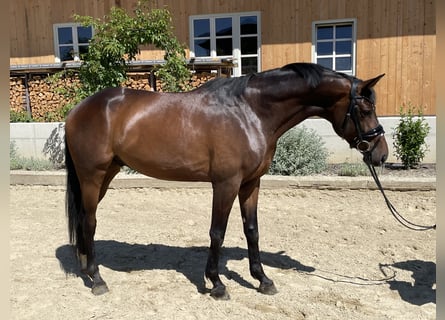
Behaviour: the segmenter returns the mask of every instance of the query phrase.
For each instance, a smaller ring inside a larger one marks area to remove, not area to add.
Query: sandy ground
[[[211,190],[206,188],[186,189],[111,189],[99,207],[96,248],[102,275],[111,291],[103,296],[92,296],[88,280],[81,277],[71,249],[67,244],[68,239],[64,209],[64,187],[10,186],[11,252],[11,306],[13,319],[250,319],[435,319],[436,304],[435,249],[436,231],[416,232],[403,228],[392,218],[378,191],[351,190],[275,189],[261,191],[259,208],[260,244],[265,271],[274,281],[279,291],[275,296],[265,296],[256,291],[258,284],[249,274],[245,239],[242,230],[239,208],[236,201],[231,214],[221,262],[221,274],[231,296],[230,301],[215,301],[209,295],[210,283],[206,283],[203,276],[209,242],[208,231],[210,222]],[[393,192],[387,193],[398,210],[416,222],[427,224],[434,222],[436,213],[435,191]]]

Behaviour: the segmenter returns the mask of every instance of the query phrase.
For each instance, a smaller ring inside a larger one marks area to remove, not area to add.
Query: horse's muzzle
[[[388,157],[388,152],[384,138],[383,134],[373,140],[373,143],[365,141],[361,141],[357,146],[357,150],[363,154],[363,160],[366,164],[376,166],[380,166],[384,164]],[[383,138],[383,144],[379,144]],[[363,148],[361,150],[360,146]]]

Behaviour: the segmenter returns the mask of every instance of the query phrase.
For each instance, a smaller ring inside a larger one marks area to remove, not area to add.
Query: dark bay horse
[[[374,86],[383,75],[365,81],[312,64],[296,63],[281,68],[237,78],[222,78],[211,81],[192,91],[185,93],[159,93],[121,88],[106,89],[80,102],[67,116],[65,127],[67,186],[66,204],[70,241],[76,248],[82,271],[92,279],[92,291],[95,295],[107,292],[108,288],[101,276],[95,259],[94,240],[96,225],[96,211],[99,201],[103,198],[112,179],[124,164],[145,175],[161,179],[188,181],[206,181],[211,183],[213,190],[212,213],[210,231],[210,247],[205,275],[214,284],[210,295],[216,298],[229,298],[225,287],[219,276],[218,264],[229,215],[235,198],[239,198],[244,231],[247,241],[250,271],[252,276],[260,282],[259,291],[266,294],[275,294],[275,284],[264,273],[260,258],[258,240],[257,205],[261,176],[267,173],[274,155],[278,138],[289,129],[311,116],[319,116],[329,121],[338,135],[363,154],[364,161],[375,166],[381,165],[387,158],[388,150],[383,129],[376,116]]]

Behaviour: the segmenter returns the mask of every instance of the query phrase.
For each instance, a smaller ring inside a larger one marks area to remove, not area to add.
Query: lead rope
[[[364,161],[368,167],[375,182],[383,196],[384,199],[390,211],[396,220],[401,224],[407,228],[416,231],[424,231],[433,229],[436,230],[436,224],[430,226],[420,225],[410,222],[399,213],[387,197],[384,191],[375,169],[370,163],[370,161]]]

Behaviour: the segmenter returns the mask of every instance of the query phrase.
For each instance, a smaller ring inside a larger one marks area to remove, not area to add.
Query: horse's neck
[[[327,109],[344,95],[345,90],[335,90],[334,86],[345,86],[342,82],[323,81],[314,88],[310,87],[302,78],[295,78],[291,86],[278,77],[275,79],[263,80],[263,83],[259,82],[255,83],[252,92],[255,97],[255,107],[258,112],[262,114],[263,123],[273,140],[277,139],[288,130],[306,119],[313,116],[319,116],[329,120]]]

